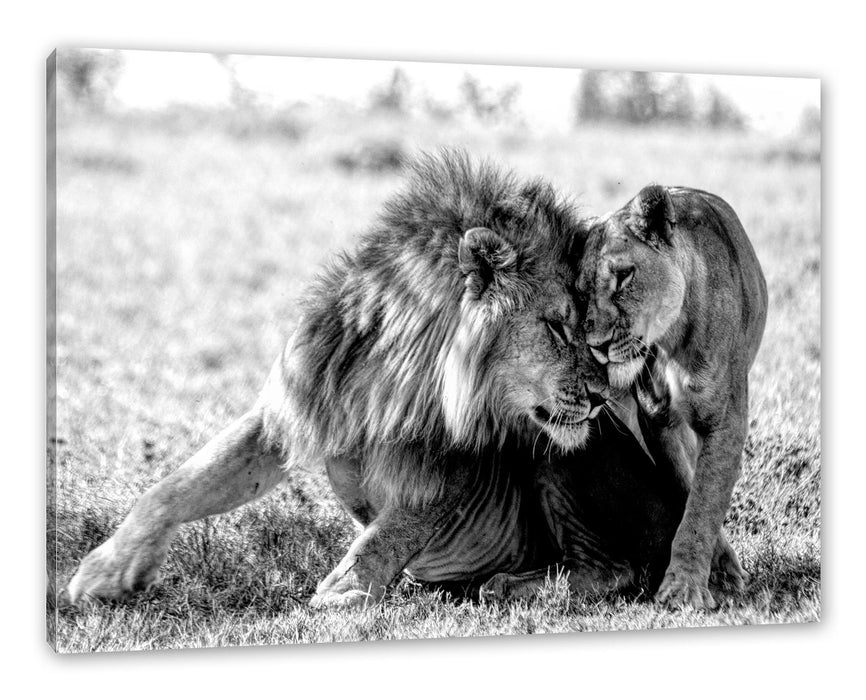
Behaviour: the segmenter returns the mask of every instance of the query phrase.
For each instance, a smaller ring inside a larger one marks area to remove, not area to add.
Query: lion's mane
[[[269,378],[270,390],[280,392],[279,409],[266,418],[266,435],[282,447],[290,464],[330,457],[357,459],[363,466],[366,483],[393,500],[419,502],[438,494],[449,466],[459,462],[459,453],[476,454],[527,427],[502,413],[489,375],[496,362],[494,338],[503,331],[506,314],[519,308],[544,278],[542,260],[571,255],[581,229],[573,207],[540,179],[523,183],[485,163],[475,164],[463,153],[445,152],[423,156],[412,164],[406,188],[387,203],[381,215],[352,252],[338,255],[315,281],[303,302],[301,321]],[[474,227],[489,227],[512,245],[516,258],[500,262],[518,271],[488,286],[480,304],[467,291],[470,282],[457,259],[462,234]]]

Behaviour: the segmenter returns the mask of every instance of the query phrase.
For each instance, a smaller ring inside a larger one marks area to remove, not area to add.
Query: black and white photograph
[[[610,69],[63,47],[47,60],[47,639],[55,652],[77,653],[814,623],[822,617],[821,425],[821,80],[816,78]]]

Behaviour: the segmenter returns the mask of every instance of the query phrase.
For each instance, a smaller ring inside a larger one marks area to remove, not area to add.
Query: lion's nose
[[[605,397],[601,394],[594,392],[587,383],[585,386],[587,398],[590,404],[590,409],[588,415],[589,418],[595,418],[599,413],[603,405],[605,405],[606,401]]]
[[[601,393],[593,392],[589,385],[585,385],[586,389],[587,398],[589,401],[591,409],[606,404],[606,399]]]

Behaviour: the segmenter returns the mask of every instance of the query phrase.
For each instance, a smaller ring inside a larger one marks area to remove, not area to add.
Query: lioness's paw
[[[373,605],[377,602],[376,597],[367,592],[359,590],[351,590],[343,592],[328,591],[317,593],[313,596],[309,603],[310,606],[316,609],[323,609],[327,608],[338,609],[362,609],[365,607]]]
[[[92,551],[84,558],[75,574],[68,584],[64,597],[70,604],[82,608],[98,601],[117,601],[125,599],[132,593],[145,590],[157,582],[159,578],[159,562],[143,555],[141,551],[135,553],[131,556],[118,552],[113,541],[109,540]]]
[[[682,569],[670,568],[667,572],[655,596],[656,601],[674,609],[681,609],[689,606],[696,609],[713,609],[718,606],[708,588],[706,577],[695,574]]]
[[[732,590],[740,593],[744,592],[749,580],[748,574],[743,569],[735,553],[728,543],[724,541],[723,545],[718,546],[714,554],[710,580],[713,585]]]

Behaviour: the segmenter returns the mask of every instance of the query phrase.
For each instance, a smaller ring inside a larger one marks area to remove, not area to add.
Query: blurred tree
[[[489,87],[483,87],[478,79],[467,73],[459,87],[460,98],[463,105],[467,107],[474,116],[484,121],[497,120],[516,120],[515,107],[520,91],[519,85],[515,84],[505,85],[497,90]]]
[[[605,72],[596,70],[585,70],[582,74],[577,97],[577,118],[579,122],[594,122],[603,121],[611,118],[609,107],[605,96],[604,89]]]
[[[670,123],[682,126],[700,124],[713,128],[742,129],[746,126],[745,116],[731,99],[713,85],[698,100],[688,76],[681,74],[669,75],[637,71],[605,71],[585,70],[582,75],[576,98],[578,122],[621,122],[633,125]]]
[[[821,111],[819,106],[815,105],[809,105],[804,107],[799,120],[798,130],[801,134],[808,135],[819,135],[821,132]]]
[[[625,87],[619,94],[617,111],[625,122],[636,124],[645,124],[656,120],[659,116],[659,94],[655,86],[655,82],[651,73],[636,71],[631,71],[624,74]]]
[[[371,93],[371,108],[398,113],[405,113],[410,107],[411,83],[409,78],[401,68],[396,67],[385,85],[375,87]]]
[[[278,108],[261,93],[247,86],[241,78],[242,68],[247,57],[228,54],[212,53],[213,58],[224,70],[229,87],[228,110],[218,109],[211,111],[209,116],[214,120],[213,124],[218,125],[233,137],[242,140],[266,136],[295,142],[303,136],[305,129],[289,104]]]
[[[684,74],[676,74],[660,93],[660,116],[662,120],[684,125],[694,123],[696,116],[696,101],[688,79]]]
[[[422,100],[422,106],[425,113],[429,115],[434,119],[441,122],[446,122],[452,120],[455,115],[455,106],[439,99],[429,94],[425,94]]]
[[[232,107],[241,111],[254,111],[260,106],[256,92],[246,87],[241,81],[238,75],[238,57],[228,54],[223,54],[213,53],[213,57],[225,71],[229,82],[230,92],[229,100]]]
[[[711,85],[708,92],[708,99],[706,111],[703,116],[703,123],[712,128],[721,128],[738,130],[745,129],[746,121],[744,115],[731,99],[714,85]]]
[[[94,109],[103,109],[108,105],[122,69],[122,58],[120,52],[116,50],[90,49],[65,49],[57,52],[58,89],[71,98],[74,103]]]

